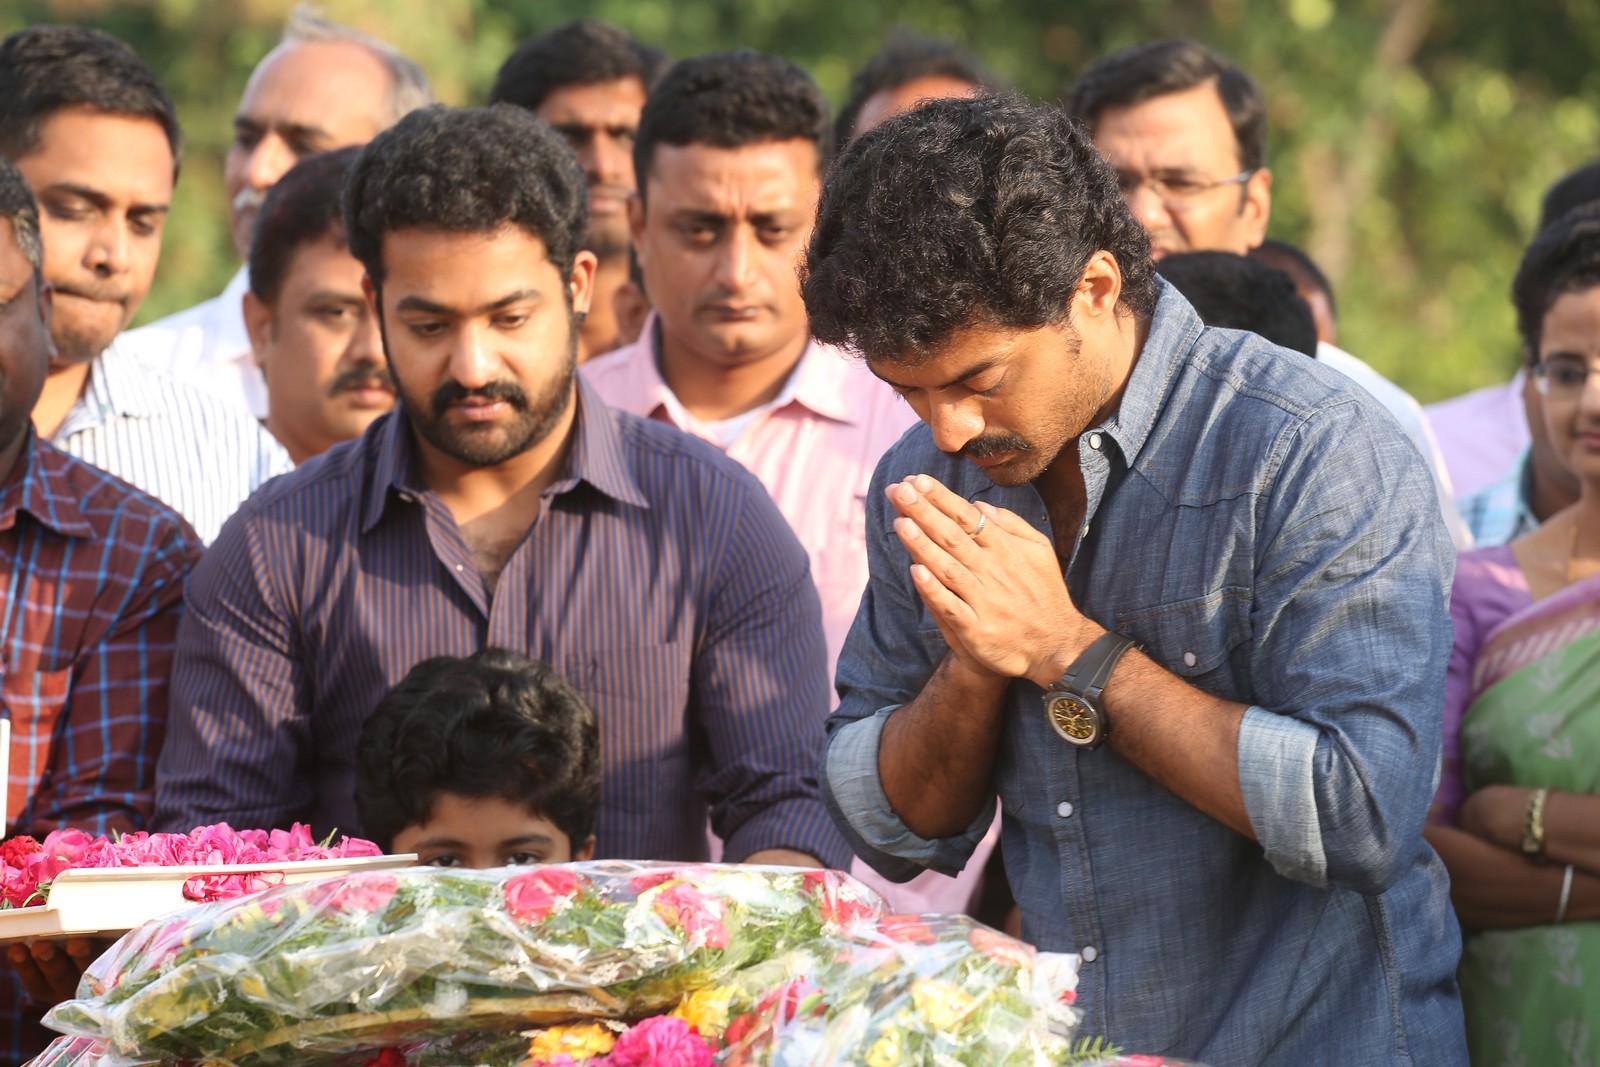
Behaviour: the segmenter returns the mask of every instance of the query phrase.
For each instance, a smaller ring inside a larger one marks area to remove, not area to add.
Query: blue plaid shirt
[[[1038,686],[1013,683],[993,783],[1003,814],[1003,852],[1028,939],[1046,949],[1082,953],[1079,998],[1085,1029],[1127,1047],[1236,1067],[1301,1063],[1465,1065],[1463,1019],[1454,977],[1461,942],[1442,863],[1421,837],[1439,756],[1444,674],[1452,642],[1446,602],[1454,560],[1425,465],[1390,416],[1342,375],[1241,332],[1206,328],[1178,292],[1166,284],[1117,414],[1078,438],[1088,501],[1086,528],[1066,577],[1078,607],[1103,626],[1134,637],[1166,669],[1201,689],[1247,705],[1238,745],[1240,783],[1258,844],[1228,829],[1157,785],[1111,747],[1086,753],[1062,743],[1045,720]],[[869,585],[837,669],[841,704],[831,721],[823,795],[857,851],[889,878],[960,869],[994,816],[989,804],[964,835],[934,840],[918,837],[891,810],[877,774],[878,741],[886,718],[921,690],[948,648],[909,580],[909,557],[894,533],[884,485],[921,471],[1051,530],[1043,501],[1033,486],[994,486],[973,465],[939,451],[921,426],[910,431],[880,462],[868,504]]]
[[[1460,509],[1463,519],[1473,536],[1475,547],[1488,547],[1504,545],[1538,527],[1540,521],[1531,509],[1533,469],[1530,450],[1525,450],[1510,472],[1499,480],[1461,500]]]

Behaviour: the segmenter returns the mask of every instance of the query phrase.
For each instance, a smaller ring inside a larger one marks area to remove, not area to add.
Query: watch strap
[[[1090,644],[1068,669],[1058,686],[1065,690],[1098,699],[1123,655],[1137,644],[1133,639],[1114,632],[1107,632]]]

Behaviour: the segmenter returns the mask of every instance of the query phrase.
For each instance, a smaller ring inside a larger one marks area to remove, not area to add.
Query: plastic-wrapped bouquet
[[[65,869],[206,866],[370,857],[383,854],[373,842],[352,838],[316,842],[307,826],[297,823],[289,830],[235,830],[223,823],[198,828],[185,835],[139,832],[113,837],[96,836],[77,829],[54,830],[41,842],[24,835],[0,843],[0,910],[46,904],[51,881]],[[191,901],[209,901],[242,895],[278,884],[281,878],[270,872],[196,877],[185,882],[184,896]]]
[[[491,871],[419,869],[363,874],[270,889],[250,897],[195,907],[132,931],[88,969],[76,998],[52,1009],[46,1022],[63,1033],[104,1039],[115,1056],[273,1064],[480,1029],[599,1019],[636,1019],[672,1008],[686,993],[725,982],[738,970],[810,943],[840,937],[882,915],[881,900],[844,874],[783,868],[605,862]]]
[[[903,1064],[1046,1065],[1089,1060],[1104,1048],[1069,1043],[1075,1026],[1076,957],[1043,953],[963,916],[890,916],[833,941],[810,944],[743,971],[727,984],[704,988],[687,996],[675,1012],[698,1030],[721,1041],[719,1062],[732,1065],[864,1064],[881,1067]]]

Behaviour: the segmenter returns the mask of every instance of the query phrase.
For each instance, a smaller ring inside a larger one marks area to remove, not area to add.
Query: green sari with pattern
[[[1462,770],[1467,793],[1497,783],[1581,793],[1600,793],[1600,579],[1589,578],[1507,619],[1491,633],[1475,660],[1471,700],[1463,720],[1461,739]],[[1600,1067],[1600,923],[1588,922],[1475,932],[1466,935],[1459,974],[1473,1067]]]

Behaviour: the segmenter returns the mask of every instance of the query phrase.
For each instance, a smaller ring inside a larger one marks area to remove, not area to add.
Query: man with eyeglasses
[[[1155,259],[1182,251],[1224,251],[1245,255],[1264,241],[1269,223],[1273,174],[1266,164],[1266,109],[1263,95],[1254,80],[1215,51],[1191,40],[1152,41],[1108,55],[1089,67],[1073,90],[1069,110],[1089,131],[1098,150],[1114,168],[1129,210],[1148,232]],[[1358,382],[1394,416],[1431,468],[1441,511],[1457,548],[1470,546],[1472,540],[1457,510],[1443,457],[1419,405],[1410,395],[1355,356],[1325,342],[1318,346],[1317,359]]]

